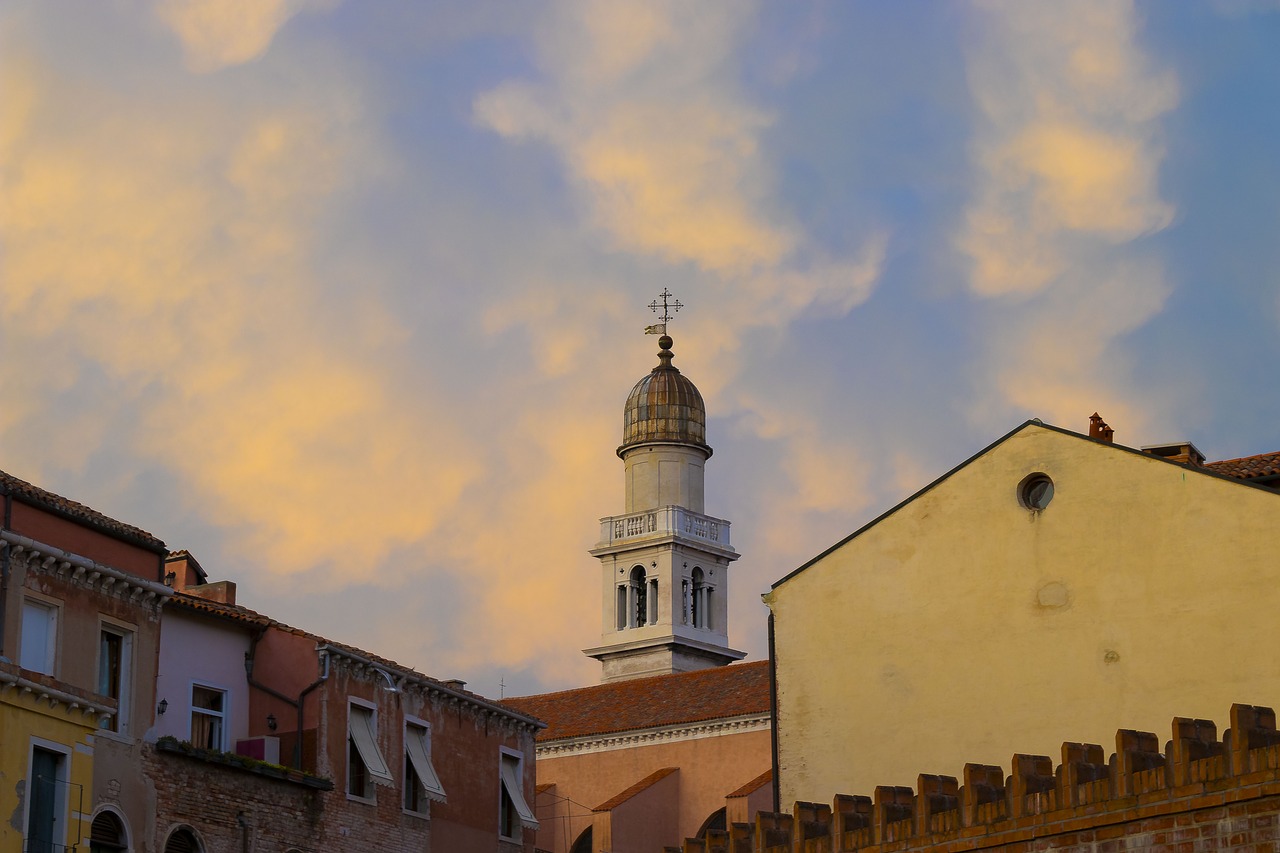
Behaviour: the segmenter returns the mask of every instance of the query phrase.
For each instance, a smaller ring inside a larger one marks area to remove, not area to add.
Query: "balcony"
[[[723,550],[733,551],[730,539],[730,522],[694,512],[679,506],[667,506],[652,510],[601,519],[601,534],[598,549],[638,539],[673,535],[709,544]]]

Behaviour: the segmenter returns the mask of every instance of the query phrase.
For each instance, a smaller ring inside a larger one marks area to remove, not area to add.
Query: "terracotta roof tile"
[[[479,703],[504,710],[515,715],[529,717],[527,713],[507,702],[487,698],[479,694],[452,686],[394,661],[356,647],[330,640],[322,636],[283,623],[239,605],[227,604],[176,591],[166,606],[202,613],[256,627],[267,627],[313,640],[318,645],[327,645],[340,654],[344,652],[364,659],[384,668],[409,673],[444,690],[470,698]]]
[[[1280,451],[1258,455],[1207,463],[1203,467],[1208,470],[1222,475],[1246,480],[1250,480],[1280,475]]]
[[[764,785],[772,781],[772,769],[769,769],[754,779],[732,792],[726,795],[726,797],[741,797],[749,795],[760,788]]]
[[[101,531],[157,552],[168,553],[163,541],[142,529],[111,518],[89,507],[41,488],[0,470],[0,487],[21,501],[84,523]]]
[[[675,766],[657,770],[612,798],[592,810],[596,812],[608,811],[620,805],[678,770]]]
[[[767,660],[683,673],[627,680],[560,692],[505,699],[506,704],[547,722],[549,726],[537,735],[538,742],[763,713],[770,711],[769,668]]]

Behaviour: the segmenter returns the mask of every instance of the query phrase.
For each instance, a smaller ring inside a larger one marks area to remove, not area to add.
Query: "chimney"
[[[1194,467],[1201,467],[1205,461],[1205,456],[1190,441],[1181,441],[1140,447],[1143,452],[1166,459],[1170,461]]]
[[[186,594],[223,604],[236,605],[236,583],[225,580],[212,583],[208,583],[195,586],[183,590]]]
[[[1089,419],[1089,437],[1094,438],[1109,443],[1114,443],[1114,430],[1110,428],[1096,411]]]
[[[168,554],[165,563],[165,584],[180,592],[205,584],[207,580],[207,575],[196,559],[186,549]]]

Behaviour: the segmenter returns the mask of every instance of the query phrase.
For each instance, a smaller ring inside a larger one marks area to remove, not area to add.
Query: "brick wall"
[[[156,803],[155,836],[144,849],[162,851],[169,834],[179,826],[191,828],[208,851],[244,850],[243,840],[247,831],[250,851],[283,851],[293,846],[307,852],[322,850],[323,792],[294,782],[264,777],[242,770],[207,762],[195,757],[163,752],[149,745],[143,749],[142,771],[152,789],[152,801]]]
[[[754,824],[735,824],[726,832],[710,832],[705,839],[688,839],[675,853],[909,853],[954,853],[975,850],[1027,853],[1050,850],[1071,853],[1154,850],[1182,853],[1205,850],[1270,851],[1280,850],[1280,738],[1273,709],[1237,704],[1231,708],[1231,726],[1219,742],[1214,722],[1176,717],[1163,753],[1153,732],[1117,731],[1115,752],[1107,760],[1100,744],[1063,743],[1061,761],[1056,766],[1048,756],[1015,755],[1008,776],[1001,767],[967,764],[962,779],[921,773],[914,788],[877,786],[873,797],[837,795],[830,804],[795,802],[790,813],[758,813]]]

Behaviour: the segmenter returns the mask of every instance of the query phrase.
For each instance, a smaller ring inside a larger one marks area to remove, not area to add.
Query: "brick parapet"
[[[1219,742],[1213,721],[1174,717],[1171,738],[1161,753],[1156,734],[1124,729],[1117,731],[1115,752],[1105,761],[1102,745],[1064,742],[1057,767],[1048,756],[1014,755],[1008,777],[1000,767],[968,763],[961,779],[921,773],[914,788],[879,786],[872,797],[838,794],[830,805],[797,801],[789,813],[758,813],[754,825],[738,824],[685,842],[682,853],[957,853],[974,850],[997,850],[1014,853],[1046,850],[1101,853],[1126,849],[1154,849],[1175,851],[1280,849],[1280,738],[1272,708],[1237,704],[1231,708],[1231,725]]]

